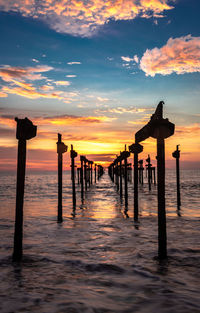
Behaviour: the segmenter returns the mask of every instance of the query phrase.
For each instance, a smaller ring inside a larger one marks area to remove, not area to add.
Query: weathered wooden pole
[[[179,163],[180,155],[179,144],[178,146],[177,144],[176,149],[172,154],[172,155],[176,160],[176,175],[177,191],[177,209],[180,210],[181,203],[180,188],[180,170]]]
[[[85,191],[87,191],[87,160],[85,157],[84,162],[84,173],[85,187]]]
[[[123,193],[123,186],[122,171],[122,160],[120,156],[120,166],[119,164],[120,172],[120,196],[122,199]],[[121,152],[120,153],[121,155]]]
[[[75,181],[75,167],[74,160],[77,156],[77,152],[74,150],[73,149],[73,145],[71,145],[70,158],[71,156],[71,170],[72,186],[72,192],[73,204],[73,208],[76,208],[76,196]]]
[[[136,143],[129,146],[129,151],[133,153],[134,153],[134,220],[137,221],[138,221],[138,154],[142,152],[143,150],[143,146],[138,143]]]
[[[128,187],[127,172],[127,159],[130,155],[131,154],[127,151],[126,150],[126,146],[125,144],[125,149],[121,154],[121,159],[124,160],[124,191],[125,203],[125,207],[129,206],[128,205]]]
[[[152,167],[154,180],[154,186],[156,183],[156,178],[155,171],[155,167]]]
[[[95,184],[96,182],[96,166],[97,166],[95,162]]]
[[[12,257],[13,261],[21,261],[23,252],[23,215],[24,193],[25,180],[26,160],[26,140],[36,137],[37,128],[28,118],[22,119],[14,118],[17,123],[16,139],[18,139],[18,151],[17,174],[16,197],[15,227],[14,236],[14,246],[13,253]]]
[[[161,137],[157,139],[157,169],[158,169],[157,173],[158,187],[157,185],[158,195],[158,231],[159,249],[158,254],[161,259],[166,257],[167,255],[167,241],[166,226],[166,222],[165,201],[165,145],[164,138]]]
[[[175,126],[174,124],[163,118],[163,106],[164,102],[162,100],[158,105],[155,112],[151,117],[150,121],[140,130],[135,134],[135,138],[138,143],[150,137],[157,139],[157,169],[158,199],[158,256],[161,260],[167,257],[167,243],[166,222],[165,199],[165,144],[164,140],[174,134],[174,130]]]
[[[148,157],[146,160],[147,164],[146,163],[147,170],[147,174],[148,180],[149,192],[151,189],[151,165],[150,161],[151,163],[150,156],[149,154]]]
[[[80,156],[81,165],[80,174],[81,190],[81,197],[82,203],[83,205],[84,197],[84,161],[85,157],[84,156]]]
[[[116,165],[116,181],[117,191],[119,191],[119,169],[118,160],[117,158]]]
[[[125,158],[124,161],[124,172],[125,170],[124,174],[124,178],[125,192],[125,207],[129,206],[128,205],[128,191],[127,176],[127,158]]]
[[[78,184],[80,184],[80,168],[77,167],[77,176]]]
[[[61,140],[62,135],[58,133],[57,151],[58,157],[58,205],[57,220],[58,222],[62,222],[63,221],[62,212],[62,180],[63,162],[63,153],[65,153],[66,152],[68,147],[64,144]]]
[[[93,184],[93,161],[90,161],[91,170],[90,168],[91,172],[91,176],[90,174],[91,181],[91,184]]]
[[[138,162],[139,166],[138,171],[139,169],[139,181],[142,185],[143,183],[143,169],[144,171],[143,164],[143,160],[139,160]]]
[[[91,182],[91,161],[88,160],[87,176],[87,180],[90,188]]]

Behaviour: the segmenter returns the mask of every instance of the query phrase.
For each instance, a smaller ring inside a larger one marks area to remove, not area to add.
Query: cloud
[[[5,66],[0,67],[0,76],[3,81],[8,84],[3,86],[0,92],[0,97],[5,97],[9,94],[14,94],[25,97],[31,99],[45,98],[63,100],[63,102],[68,103],[73,100],[73,98],[77,96],[77,92],[71,92],[65,93],[67,92],[56,90],[55,92],[53,86],[47,84],[47,85],[38,86],[38,83],[35,87],[34,85],[28,81],[32,80],[32,81],[44,79],[48,82],[54,83],[58,86],[69,86],[71,82],[67,81],[54,81],[42,76],[41,73],[46,72],[54,69],[49,66],[24,67],[12,67],[8,65],[3,65]]]
[[[74,78],[78,76],[76,75],[66,75],[66,77],[70,78]]]
[[[154,77],[156,74],[167,75],[174,73],[179,74],[198,72],[200,72],[200,37],[193,37],[190,35],[177,38],[170,38],[164,46],[160,48],[155,48],[151,50],[147,49],[140,61],[140,67],[146,74],[146,76],[150,76]]]
[[[161,17],[164,11],[174,9],[170,4],[172,0],[128,0],[124,1],[114,0],[106,1],[108,0],[92,0],[88,1],[80,0],[45,0],[41,1],[35,0],[15,0],[17,1],[9,0],[6,1],[0,0],[0,9],[7,12],[10,11],[19,12],[24,16],[30,16],[45,21],[50,27],[59,32],[82,36],[90,36],[96,32],[99,27],[109,22],[109,20],[130,20],[140,16],[144,18],[149,18],[150,16]]]
[[[136,54],[133,58],[133,60],[137,63],[139,63],[139,59],[137,55]]]
[[[110,108],[98,110],[95,111],[98,113],[102,112],[103,113],[108,113],[123,114],[127,113],[132,114],[143,114],[145,113],[153,110],[153,108],[144,108],[128,107],[119,107],[115,108]]]
[[[105,98],[98,96],[97,99],[98,101],[103,102],[110,100],[107,98]]]
[[[71,65],[78,65],[82,63],[80,62],[69,62],[66,64]]]
[[[39,60],[33,58],[32,61],[36,63],[39,63]]]
[[[40,86],[40,89],[44,91],[47,91],[54,90],[54,86],[48,85],[42,85],[44,86]]]
[[[71,83],[68,81],[55,81],[55,84],[59,86],[69,86]]]
[[[44,65],[45,66],[27,67],[14,67],[7,65],[3,65],[5,66],[0,67],[0,78],[6,82],[12,82],[12,81],[17,79],[20,80],[28,79],[29,80],[40,80],[46,78],[41,75],[41,73],[49,71],[53,69],[52,67]]]
[[[200,123],[196,123],[186,126],[176,126],[176,131],[175,129],[176,134],[181,135],[183,135],[183,137],[189,134],[189,135],[193,136],[196,135],[194,136],[199,136],[200,134]]]
[[[104,116],[84,116],[66,115],[61,115],[63,116],[47,117],[43,118],[38,120],[34,119],[35,123],[43,124],[62,125],[75,125],[86,124],[84,125],[91,124],[97,124],[106,122],[110,122],[115,118],[111,118]]]
[[[126,62],[130,62],[135,60],[134,59],[127,56],[128,57],[122,56],[121,55],[121,59]]]
[[[11,94],[15,94],[21,96],[26,97],[30,99],[45,98],[49,98],[61,100],[66,100],[65,97],[62,96],[62,92],[58,91],[49,93],[44,93],[38,92],[33,86],[32,89],[28,89],[19,87],[7,87],[5,86],[2,88],[3,92]]]
[[[3,97],[7,97],[7,94],[4,92],[0,91],[0,98]]]

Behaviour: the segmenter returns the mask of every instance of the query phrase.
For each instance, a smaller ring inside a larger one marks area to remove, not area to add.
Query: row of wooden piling
[[[138,181],[143,184],[143,173],[144,169],[142,160],[138,161],[138,156],[143,150],[143,146],[139,143],[150,137],[156,138],[157,142],[157,189],[158,211],[158,255],[161,260],[167,257],[167,243],[166,222],[165,199],[165,139],[174,134],[175,125],[163,118],[163,100],[158,105],[155,112],[151,117],[150,121],[140,130],[135,135],[135,143],[129,146],[129,152],[126,150],[117,157],[109,167],[109,174],[113,182],[119,178],[114,176],[119,174],[120,178],[120,195],[122,198],[122,186],[121,163],[123,160],[125,171],[124,178],[125,192],[124,196],[125,200],[125,210],[128,204],[127,183],[127,159],[130,155],[130,153],[134,153],[134,220],[138,222]],[[181,202],[180,197],[180,185],[179,164],[180,152],[177,145],[177,149],[171,154],[176,160],[177,193],[177,208],[180,209]],[[156,183],[155,174],[155,167],[152,166],[150,157],[148,155],[146,169],[148,180],[149,190],[151,190],[151,184],[154,178],[154,184]]]
[[[23,239],[23,213],[24,193],[25,181],[26,159],[26,141],[30,139],[35,137],[37,132],[37,128],[28,118],[22,119],[16,118],[17,126],[16,137],[18,140],[18,149],[17,172],[16,201],[15,229],[14,234],[14,242],[13,257],[13,261],[21,261],[23,251],[22,247]],[[58,201],[57,222],[63,222],[62,201],[62,194],[63,172],[63,154],[67,152],[68,148],[62,141],[62,135],[58,134],[57,148],[58,160]],[[81,193],[82,205],[84,200],[84,187],[86,192],[89,185],[90,186],[93,182],[92,174],[93,170],[92,168],[93,162],[88,160],[85,156],[80,156],[81,166],[80,170],[81,176]],[[70,155],[71,161],[71,169],[72,191],[73,211],[76,207],[76,193],[75,170],[75,159],[79,154],[73,149],[73,145],[71,145]],[[99,178],[103,175],[104,171],[103,166],[95,164],[95,184],[96,182],[96,176]],[[83,162],[84,164],[84,170],[83,167]],[[89,172],[89,176],[87,175]]]

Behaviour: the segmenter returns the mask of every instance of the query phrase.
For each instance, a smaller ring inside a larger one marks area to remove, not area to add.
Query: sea
[[[0,196],[0,313],[28,312],[53,313],[194,313],[200,313],[200,174],[200,170],[181,170],[181,208],[177,211],[176,198],[176,181],[175,170],[166,170],[167,249],[168,259],[161,261],[157,258],[158,242],[157,209],[157,185],[152,184],[150,192],[145,176],[143,185],[139,185],[139,222],[133,222],[133,181],[128,182],[128,209],[125,208],[124,199],[121,199],[116,187],[106,172],[97,182],[92,184],[85,195],[84,204],[81,203],[81,197],[80,186],[76,180],[76,194],[77,206],[73,209],[71,178],[69,171],[64,171],[63,178],[63,223],[57,223],[57,173],[50,172],[42,173],[26,173],[24,206],[23,251],[23,259],[21,263],[12,262],[13,241],[15,214],[16,179],[16,173],[1,173]]]

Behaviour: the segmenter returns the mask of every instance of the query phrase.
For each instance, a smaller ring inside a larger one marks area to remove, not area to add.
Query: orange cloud
[[[34,119],[35,123],[38,124],[43,125],[47,124],[56,125],[76,125],[78,126],[83,124],[87,125],[88,124],[96,124],[105,122],[109,122],[113,120],[113,118],[111,118],[104,116],[96,116],[98,117],[92,116],[86,116],[88,117],[82,116],[68,115],[64,115],[62,116],[52,117],[48,117],[41,119]]]
[[[69,86],[71,83],[68,81],[56,81],[55,84],[59,86]]]
[[[40,18],[47,22],[50,26],[52,28],[59,32],[69,33],[74,35],[87,36],[91,36],[98,27],[106,23],[111,19],[118,20],[128,20],[133,19],[140,15],[143,17],[147,17],[152,16],[161,17],[164,10],[171,10],[173,7],[169,5],[170,0],[128,0],[124,1],[118,0],[92,0],[88,1],[78,0],[43,0],[38,6],[38,1],[34,0],[15,0],[17,1],[10,0],[4,1],[0,1],[2,11],[12,11],[19,12],[25,16],[31,16],[34,18]]]
[[[4,92],[0,91],[0,98],[3,97],[7,97],[7,94]]]
[[[63,100],[63,102],[68,103],[73,100],[73,98],[77,96],[77,92],[72,92],[56,91],[52,91],[55,87],[48,85],[39,86],[35,87],[31,84],[26,81],[33,81],[37,80],[46,79],[46,77],[42,76],[40,72],[46,72],[52,70],[53,68],[49,66],[24,67],[12,67],[8,65],[4,65],[3,67],[0,67],[0,78],[7,83],[7,86],[3,86],[0,92],[0,97],[5,97],[9,94],[14,94],[32,99],[45,98]],[[70,85],[70,81],[51,81],[59,86],[66,86]]]
[[[151,76],[153,77],[157,74],[168,75],[174,72],[178,74],[190,73],[195,72],[200,72],[200,37],[192,37],[191,35],[187,35],[179,38],[171,38],[168,40],[166,45],[160,48],[155,48],[151,50],[147,49],[140,61],[140,67],[146,74],[146,76]]]
[[[3,80],[7,82],[12,82],[14,79],[16,83],[16,79],[21,80],[27,79],[32,80],[38,80],[46,78],[42,76],[41,73],[49,71],[53,69],[52,67],[48,66],[44,65],[46,66],[27,67],[14,67],[7,65],[2,66],[4,67],[0,67],[0,76],[2,79]]]
[[[62,92],[56,91],[58,92],[46,93],[37,92],[34,87],[31,89],[24,88],[18,87],[6,87],[6,86],[2,88],[3,92],[11,94],[14,94],[32,99],[43,98],[49,98],[61,100],[66,100],[66,97],[62,96]]]

